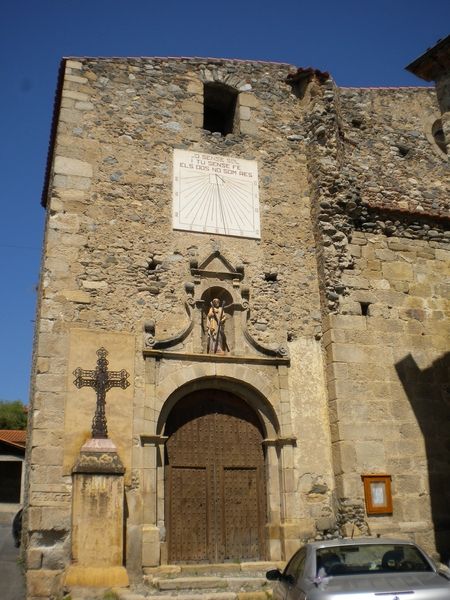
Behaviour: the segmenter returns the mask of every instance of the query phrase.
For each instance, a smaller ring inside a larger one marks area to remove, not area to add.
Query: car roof
[[[308,543],[305,545],[313,549],[317,549],[340,546],[347,545],[365,545],[370,544],[381,545],[385,544],[406,545],[415,545],[413,541],[399,538],[375,537],[358,537],[354,538],[337,538],[333,539],[316,541]]]

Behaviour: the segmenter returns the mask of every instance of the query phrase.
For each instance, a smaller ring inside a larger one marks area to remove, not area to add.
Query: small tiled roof
[[[0,442],[2,441],[20,448],[25,448],[26,442],[26,430],[0,430]]]
[[[450,35],[445,38],[438,41],[434,47],[430,48],[418,58],[406,67],[406,70],[427,81],[434,81],[448,73],[450,66]]]

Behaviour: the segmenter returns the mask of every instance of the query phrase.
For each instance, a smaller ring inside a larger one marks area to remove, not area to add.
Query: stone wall
[[[386,210],[403,214],[413,213],[418,217],[426,215],[447,216],[450,205],[447,174],[448,166],[446,158],[435,151],[435,144],[430,142],[428,134],[431,130],[431,124],[441,116],[434,90],[429,88],[381,89],[356,90],[351,89],[339,89],[342,124],[345,148],[345,159],[357,184],[361,203],[369,209]],[[354,214],[365,230],[373,230],[374,226],[367,225],[368,219]],[[391,235],[397,232],[393,223],[386,233]],[[428,235],[429,239],[436,237]]]
[[[441,73],[436,82],[436,93],[441,113],[441,119],[443,131],[447,148],[447,155],[449,151],[450,139],[450,73]]]
[[[349,249],[354,259],[354,268],[342,277],[348,291],[346,307],[354,307],[353,314],[330,315],[324,338],[328,359],[330,413],[337,491],[338,497],[363,501],[361,474],[386,473],[392,475],[394,510],[392,517],[373,517],[367,520],[372,532],[398,532],[413,535],[432,552],[434,545],[433,526],[436,531],[438,549],[445,556],[448,552],[448,520],[445,509],[450,499],[446,479],[448,471],[448,429],[449,425],[448,394],[445,371],[448,367],[449,313],[450,248],[442,243],[354,232]]]
[[[317,240],[319,275],[324,310],[338,311],[347,292],[341,277],[342,271],[353,268],[353,259],[348,250],[348,242],[354,229],[388,235],[404,235],[409,238],[448,242],[450,238],[448,221],[449,195],[448,164],[445,156],[437,147],[431,134],[432,124],[440,115],[434,91],[425,89],[336,89],[330,79],[320,85],[314,80],[310,87],[315,91],[305,122],[305,139],[307,143],[308,173],[311,192],[311,207]]]
[[[263,340],[274,336],[285,342],[286,329],[309,335],[319,321],[316,291],[314,285],[316,271],[314,240],[311,233],[305,156],[299,150],[298,142],[287,139],[301,126],[302,111],[284,80],[289,70],[287,65],[272,66],[256,63],[197,63],[190,61],[127,60],[69,62],[62,95],[62,106],[55,149],[54,178],[48,203],[51,214],[49,226],[56,240],[61,237],[75,254],[46,264],[46,273],[51,281],[58,279],[61,293],[69,296],[65,309],[71,322],[96,322],[99,327],[140,329],[141,322],[151,313],[161,333],[174,334],[175,326],[172,314],[184,317],[180,301],[184,292],[180,284],[186,276],[189,258],[195,256],[203,258],[216,248],[222,249],[232,264],[244,264],[253,295],[252,323],[260,325],[254,333]],[[258,159],[260,177],[263,233],[261,242],[182,233],[171,229],[171,165],[173,147]],[[199,127],[202,110],[202,81],[224,81],[244,90],[240,95],[240,104],[249,103],[250,119],[240,121],[246,133],[223,136],[207,133]],[[275,273],[275,280],[266,281],[264,273]]]
[[[437,148],[430,133],[432,124],[440,115],[434,91],[422,89],[378,90],[334,89],[330,81],[316,87],[315,104],[308,117],[309,134],[308,163],[319,252],[319,271],[324,319],[324,344],[327,356],[331,429],[339,523],[355,522],[361,530],[399,532],[414,535],[432,551],[435,541],[430,531],[433,522],[437,548],[444,557],[450,552],[445,541],[448,525],[438,488],[446,489],[444,464],[449,451],[437,443],[430,449],[430,439],[447,440],[444,425],[431,434],[433,427],[423,408],[419,409],[422,381],[436,372],[434,386],[426,385],[426,394],[438,404],[441,422],[449,423],[442,401],[446,386],[443,372],[448,350],[448,244],[450,237],[448,218],[448,168],[446,158]],[[361,474],[392,473],[395,499],[393,516],[360,520],[364,510]]]

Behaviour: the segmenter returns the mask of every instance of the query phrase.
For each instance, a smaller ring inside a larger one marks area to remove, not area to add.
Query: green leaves
[[[18,400],[14,401],[0,401],[0,429],[8,429],[12,430],[15,429],[22,430],[26,428],[27,422],[27,415],[25,406]]]

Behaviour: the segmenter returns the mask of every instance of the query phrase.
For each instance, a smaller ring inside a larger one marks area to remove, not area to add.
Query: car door
[[[302,548],[296,555],[296,560],[292,564],[289,573],[289,583],[288,583],[286,600],[304,600],[306,596],[305,590],[303,588],[305,564],[306,564],[306,548]]]
[[[291,558],[283,572],[279,581],[275,587],[274,592],[274,596],[275,600],[304,600],[305,595],[299,584],[299,580],[301,582],[306,560],[306,549],[302,548]]]

